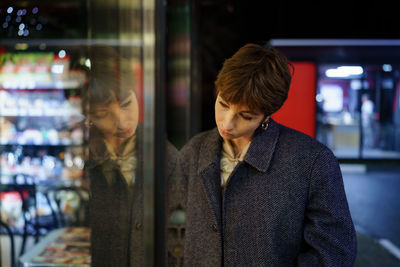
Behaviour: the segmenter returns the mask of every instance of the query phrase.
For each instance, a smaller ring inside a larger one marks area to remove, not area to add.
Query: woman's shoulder
[[[207,147],[209,147],[209,149],[214,149],[219,143],[220,141],[220,136],[216,127],[213,129],[207,130],[199,133],[190,138],[186,144],[180,149],[179,153],[181,158],[183,157],[184,158],[190,155],[197,155],[202,151],[204,151],[204,149],[208,149]]]
[[[328,147],[317,140],[313,137],[309,135],[295,129],[286,126],[279,123],[280,133],[280,144],[289,144],[292,148],[297,150],[317,153],[321,151],[331,151]]]
[[[216,128],[214,128],[209,130],[208,130],[198,133],[189,139],[187,143],[182,147],[181,151],[183,150],[192,149],[196,147],[198,147],[205,142],[209,142],[215,139],[220,137]]]

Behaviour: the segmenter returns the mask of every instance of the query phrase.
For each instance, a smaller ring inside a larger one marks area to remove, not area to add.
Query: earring
[[[93,122],[89,120],[86,120],[85,123],[84,123],[87,128],[89,128],[93,126]]]
[[[269,125],[267,121],[264,121],[261,125],[261,129],[262,127],[263,131],[267,130],[268,126]]]

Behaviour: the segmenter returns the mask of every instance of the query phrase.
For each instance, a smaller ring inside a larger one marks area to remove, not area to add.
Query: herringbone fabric
[[[221,138],[216,129],[198,134],[187,143],[180,152],[179,160],[182,169],[181,186],[187,214],[184,259],[186,266],[308,266],[352,266],[356,256],[356,238],[354,226],[349,211],[338,161],[330,150],[309,136],[288,128],[271,120],[267,131],[257,130],[244,160],[237,165],[230,177],[223,194],[221,192],[220,176]]]

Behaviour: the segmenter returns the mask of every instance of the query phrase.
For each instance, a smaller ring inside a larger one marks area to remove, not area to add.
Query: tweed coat
[[[233,171],[226,185],[225,191],[221,193],[220,163],[222,140],[216,128],[199,134],[191,139],[180,151],[180,163],[182,172],[181,189],[186,202],[185,206],[187,215],[184,254],[185,266],[349,266],[353,265],[356,254],[356,236],[345,193],[341,173],[337,159],[329,149],[314,139],[308,136],[270,120],[268,130],[257,129],[244,161],[239,163]]]
[[[91,148],[104,151],[104,161],[87,161],[87,167],[89,171],[91,197],[89,207],[89,219],[91,231],[91,248],[92,262],[91,266],[98,267],[121,267],[144,266],[143,214],[144,215],[143,197],[144,195],[142,168],[143,162],[143,157],[138,153],[142,148],[142,129],[140,124],[137,130],[137,161],[136,178],[134,184],[128,185],[119,168],[115,162],[108,162],[113,167],[114,173],[112,183],[108,182],[105,175],[102,170],[102,165],[107,163],[107,151],[103,141],[94,135],[90,141],[89,139],[90,144],[96,144]],[[169,184],[176,180],[174,178],[178,154],[177,150],[170,142],[166,141],[166,188],[172,188]],[[177,200],[171,201],[167,191],[166,194],[166,217],[179,204]],[[171,237],[167,242],[174,242]]]

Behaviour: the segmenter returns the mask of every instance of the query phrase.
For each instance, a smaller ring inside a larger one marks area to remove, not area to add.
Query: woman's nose
[[[226,131],[227,130],[232,130],[234,127],[234,115],[229,113],[228,112],[224,118],[224,125],[223,125]]]
[[[129,119],[128,116],[124,115],[124,112],[120,112],[117,116],[115,122],[116,120],[116,125],[117,129],[119,129],[123,130],[127,128],[129,123]]]
[[[112,117],[112,122],[113,126],[117,129],[121,129],[124,124],[124,117],[120,111],[119,108],[112,108],[114,109],[110,109],[111,119]]]

